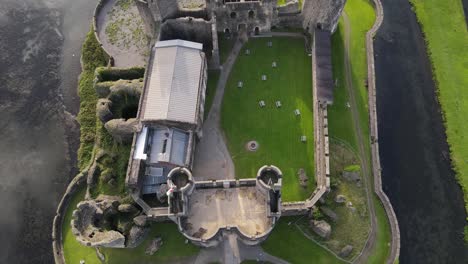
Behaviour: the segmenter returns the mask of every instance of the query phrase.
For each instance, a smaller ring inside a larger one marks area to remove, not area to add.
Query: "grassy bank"
[[[438,98],[441,105],[446,128],[447,139],[449,144],[453,166],[456,172],[457,178],[464,191],[465,203],[466,210],[468,210],[468,123],[466,118],[468,115],[468,95],[467,91],[468,83],[468,33],[462,6],[462,2],[458,0],[439,1],[435,0],[410,0],[413,6],[425,37],[429,55],[432,65],[434,78],[438,91]],[[468,241],[468,227],[465,227],[465,240]]]
[[[374,195],[375,214],[377,219],[377,225],[376,242],[372,252],[369,256],[368,263],[373,264],[377,264],[384,263],[388,257],[390,253],[391,231],[389,222],[384,208],[377,196]]]
[[[368,95],[366,86],[367,72],[367,62],[365,36],[367,32],[373,25],[375,18],[375,13],[373,8],[368,0],[348,0],[344,10],[348,16],[350,29],[349,59],[351,64],[352,83],[355,89],[356,101],[358,107],[360,126],[363,134],[362,136],[365,141],[365,157],[361,157],[367,162],[370,162],[369,126],[368,101]],[[357,135],[353,127],[351,111],[347,104],[350,100],[345,84],[345,72],[343,60],[344,52],[344,20],[340,19],[339,25],[337,30],[332,37],[332,58],[334,78],[338,80],[335,90],[334,97],[334,103],[329,109],[329,130],[330,136],[349,143],[351,147],[357,151],[358,147]],[[368,263],[384,263],[389,254],[391,237],[390,228],[386,214],[380,202],[374,197],[374,202],[375,212],[377,219],[377,236],[374,248],[368,260]],[[373,179],[371,179],[371,186],[373,186]]]
[[[78,90],[78,94],[80,98],[80,110],[78,116],[78,121],[80,125],[80,147],[78,151],[78,161],[80,170],[84,169],[88,164],[91,158],[96,135],[96,105],[98,98],[93,86],[95,68],[107,65],[108,57],[100,46],[94,35],[93,30],[90,30],[86,37],[85,41],[82,48],[82,58],[83,70],[80,77]]]
[[[79,153],[79,165],[82,170],[89,163],[95,146],[96,150],[105,152],[97,163],[101,170],[101,174],[108,173],[115,175],[116,184],[111,186],[100,177],[97,183],[91,190],[92,197],[100,194],[124,196],[125,191],[124,182],[130,149],[130,145],[116,142],[96,117],[96,105],[98,96],[93,85],[95,68],[106,65],[107,57],[96,40],[91,30],[85,40],[82,51],[83,69],[79,84],[80,105],[79,120],[81,127],[81,141]],[[132,249],[101,249],[106,258],[106,263],[172,263],[196,254],[199,249],[191,244],[185,244],[185,239],[179,232],[175,223],[157,223],[152,225],[149,236],[139,247]],[[62,234],[65,263],[79,263],[82,259],[88,264],[98,264],[102,262],[97,258],[95,249],[81,245],[72,233],[70,224],[73,211],[78,203],[83,200],[86,192],[85,185],[73,197],[66,211],[62,227]],[[160,250],[152,256],[148,256],[144,252],[151,240],[156,237],[161,237],[164,243]],[[95,144],[97,140],[99,144]]]
[[[223,102],[221,123],[227,138],[227,143],[235,165],[237,178],[248,178],[255,177],[258,169],[264,165],[274,164],[282,170],[283,174],[282,198],[286,201],[295,201],[304,200],[309,197],[315,187],[314,168],[313,120],[312,111],[312,98],[311,61],[304,49],[304,39],[280,38],[258,38],[249,40],[242,50],[235,64],[228,80]],[[304,169],[309,179],[307,187],[301,187],[297,173],[300,168]],[[251,152],[246,149],[246,144],[251,140],[255,140],[260,144],[257,151]],[[300,142],[301,135],[307,136],[307,142]],[[280,101],[282,106],[278,109],[275,105],[275,101]],[[294,115],[295,108],[300,110],[301,116]],[[238,81],[243,81],[243,88],[238,88]],[[262,99],[265,103],[265,108],[258,105]],[[266,75],[268,80],[262,81],[261,76]],[[276,62],[278,67],[272,68],[272,62]],[[250,49],[250,55],[245,54],[246,49]],[[270,47],[266,44],[270,41],[274,44]]]
[[[199,249],[191,244],[185,244],[185,239],[179,231],[174,223],[156,223],[151,226],[151,230],[146,240],[140,245],[133,249],[101,249],[101,252],[105,255],[106,259],[105,263],[113,264],[136,263],[142,264],[149,263],[172,263],[194,255],[198,253]],[[94,248],[83,246],[77,241],[71,230],[70,222],[72,218],[72,213],[78,203],[84,199],[86,189],[83,188],[74,195],[66,212],[62,228],[62,233],[64,252],[64,256],[66,263],[70,264],[79,263],[82,259],[87,264],[102,264],[97,256]],[[159,251],[152,256],[148,256],[144,252],[151,240],[156,237],[161,237],[163,240],[163,245]]]
[[[262,244],[262,248],[268,253],[281,258],[291,263],[298,264],[321,263],[321,264],[334,263],[345,263],[338,259],[332,254],[321,247],[318,244],[304,236],[294,222],[298,219],[294,217],[282,217],[275,227],[269,238]]]

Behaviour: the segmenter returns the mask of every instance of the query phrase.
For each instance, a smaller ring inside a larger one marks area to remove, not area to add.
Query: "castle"
[[[306,32],[313,34],[316,28],[331,32],[335,30],[346,0],[289,0],[285,5],[277,5],[278,0],[135,0],[139,11],[144,21],[147,34],[155,40],[164,40],[179,39],[202,43],[203,49],[207,56],[210,68],[216,68],[220,66],[219,57],[218,38],[217,33],[222,32],[229,34],[243,30],[250,34],[258,34],[268,32],[277,28],[301,28]]]
[[[322,195],[329,190],[328,133],[326,129],[326,105],[332,102],[332,91],[330,35],[335,29],[344,4],[344,0],[294,0],[280,6],[273,0],[135,0],[139,11],[144,20],[147,32],[152,38],[154,43],[145,76],[145,82],[138,112],[139,128],[134,136],[126,180],[126,185],[134,200],[148,217],[155,221],[173,220],[183,235],[193,243],[202,246],[215,246],[221,241],[223,232],[235,232],[240,240],[249,245],[257,244],[265,240],[281,215],[306,214]],[[203,115],[208,68],[220,68],[218,33],[231,34],[241,33],[252,35],[266,34],[276,28],[299,28],[316,38],[312,50],[314,60],[318,60],[318,69],[314,69],[314,96],[318,101],[314,104],[317,144],[316,174],[318,187],[309,200],[292,203],[281,203],[282,171],[273,165],[264,165],[251,179],[201,180],[191,174],[196,144],[202,136]],[[216,207],[209,205],[214,198]]]

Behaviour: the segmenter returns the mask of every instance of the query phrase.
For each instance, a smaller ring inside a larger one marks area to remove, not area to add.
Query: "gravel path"
[[[197,147],[194,164],[193,174],[197,180],[212,180],[235,179],[235,168],[230,154],[225,142],[225,138],[221,129],[220,128],[220,113],[225,87],[230,73],[238,55],[245,41],[243,38],[237,39],[229,56],[223,65],[217,85],[215,97],[207,119],[204,123],[203,130],[203,136]]]
[[[365,187],[366,187],[366,195],[371,221],[371,230],[366,245],[355,262],[358,263],[365,263],[374,247],[376,238],[376,225],[377,227],[374,204],[371,193],[372,193],[370,168],[365,150],[365,138],[363,138],[363,133],[361,129],[360,122],[359,112],[357,108],[357,104],[354,84],[353,86],[351,63],[349,59],[350,47],[350,41],[351,29],[349,19],[345,11],[343,11],[344,33],[344,38],[345,46],[344,53],[345,75],[346,73],[345,81],[349,96],[352,116],[352,119],[358,142],[358,151],[362,161],[361,165]]]

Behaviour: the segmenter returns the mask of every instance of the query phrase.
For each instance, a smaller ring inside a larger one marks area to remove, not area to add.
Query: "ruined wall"
[[[322,29],[327,30],[334,32],[336,28],[338,21],[345,4],[346,0],[307,0],[303,2],[302,19],[302,24],[303,28],[308,30],[311,33],[316,26],[319,24],[321,25]]]
[[[213,10],[217,18],[217,23],[218,31],[224,31],[228,28],[230,32],[237,32],[240,24],[245,24],[249,32],[254,31],[255,27],[258,27],[260,31],[270,31],[274,17],[276,17],[276,11],[277,0],[264,0],[260,2],[252,2],[230,3],[223,4],[222,0],[215,2],[211,1],[209,8]]]
[[[165,40],[178,39],[186,40],[201,43],[203,44],[203,51],[210,57],[213,48],[212,37],[212,27],[211,22],[207,21],[203,19],[199,19],[188,17],[182,17],[184,18],[170,19],[166,20],[161,26],[160,34],[159,39],[161,41]]]
[[[205,0],[148,0],[147,3],[151,11],[154,15],[154,19],[157,21],[165,21],[168,19],[173,19],[188,16],[196,18],[202,18],[210,21],[210,15],[206,8]]]
[[[144,23],[146,33],[151,39],[155,39],[159,34],[159,31],[160,19],[155,19],[155,13],[151,12],[150,8],[148,8],[148,3],[144,1],[140,0],[134,0],[135,3],[137,7],[139,13]]]

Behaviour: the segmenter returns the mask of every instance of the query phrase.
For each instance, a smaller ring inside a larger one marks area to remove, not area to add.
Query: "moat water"
[[[422,34],[408,0],[383,0],[385,18],[375,40],[377,88],[377,100],[379,127],[379,134],[384,190],[388,195],[395,209],[399,222],[401,234],[401,248],[400,263],[468,263],[468,250],[463,241],[463,229],[466,217],[462,192],[456,181],[450,162],[449,152],[439,106],[436,97],[434,84]]]
[[[69,181],[77,169],[74,169],[78,135],[77,127],[64,112],[76,114],[79,106],[76,92],[77,78],[80,71],[79,57],[81,44],[89,27],[96,0],[0,0],[0,167],[0,199],[1,203],[0,224],[0,263],[53,263],[51,236],[52,222],[57,205]]]

